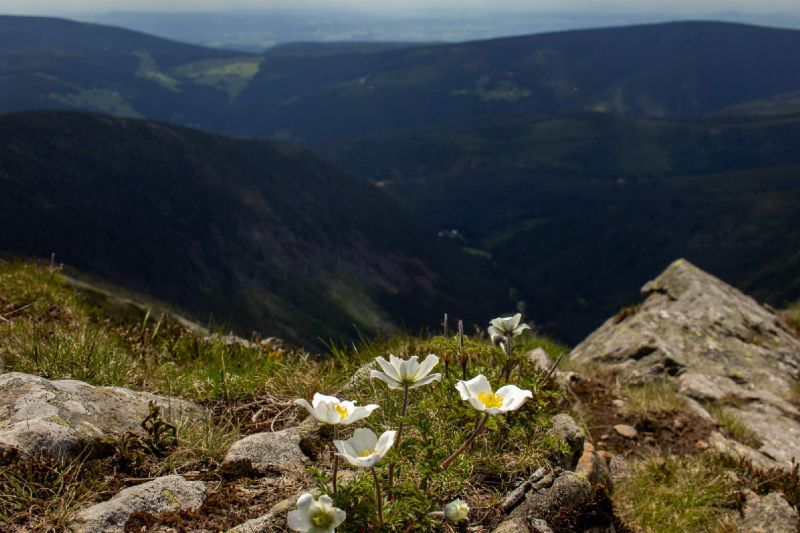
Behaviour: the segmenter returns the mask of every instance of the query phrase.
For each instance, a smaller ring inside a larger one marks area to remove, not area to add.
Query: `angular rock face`
[[[73,529],[79,533],[107,532],[112,533],[124,531],[125,524],[133,513],[144,512],[155,514],[170,510],[196,509],[202,505],[205,495],[205,483],[198,481],[188,481],[178,474],[159,478],[149,482],[122,490],[111,499],[81,511],[76,517],[72,525]]]
[[[795,394],[794,385],[800,378],[800,340],[791,333],[776,314],[734,288],[683,260],[678,260],[642,289],[645,300],[638,306],[624,311],[612,318],[574,349],[570,356],[577,363],[598,362],[616,373],[620,379],[633,383],[674,376],[679,393],[699,402],[715,401],[743,423],[761,443],[757,452],[767,465],[789,467],[793,458],[800,459],[800,411],[787,400]]]
[[[50,381],[40,377],[19,373],[0,374],[0,449],[12,447],[17,448],[24,454],[47,453],[56,457],[70,457],[108,437],[116,438],[130,431],[139,433],[143,431],[140,425],[150,412],[149,403],[154,402],[161,407],[164,416],[192,417],[201,415],[202,411],[199,407],[186,401],[115,387],[97,387],[75,380]]]

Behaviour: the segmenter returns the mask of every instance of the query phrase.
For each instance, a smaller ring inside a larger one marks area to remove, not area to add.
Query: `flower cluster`
[[[421,363],[416,355],[404,360],[394,355],[374,358],[379,370],[372,370],[369,377],[384,382],[389,389],[403,391],[403,402],[396,430],[388,429],[379,436],[369,428],[356,428],[348,439],[339,439],[339,428],[368,418],[379,406],[375,404],[359,406],[353,401],[340,400],[336,397],[316,393],[310,403],[304,399],[298,399],[294,402],[303,407],[318,421],[333,427],[333,443],[332,494],[336,496],[338,463],[340,458],[355,467],[369,469],[374,481],[378,526],[383,525],[383,499],[380,480],[376,468],[389,455],[387,488],[392,489],[394,478],[394,461],[390,452],[399,447],[409,404],[410,391],[442,380],[442,373],[431,373],[439,363],[439,357],[429,353]],[[462,444],[441,463],[439,470],[443,471],[469,448],[482,431],[490,417],[519,409],[533,394],[514,385],[506,384],[494,391],[487,377],[480,374],[471,379],[458,381],[454,386],[461,399],[483,415],[476,426]],[[297,502],[297,509],[288,514],[288,527],[295,531],[315,533],[333,533],[346,519],[346,512],[333,506],[333,500],[325,494],[314,500],[313,494],[305,493]],[[506,357],[502,374],[509,380],[508,362],[513,356],[512,340],[530,328],[521,322],[521,314],[511,317],[493,319],[488,329],[492,342],[499,346]],[[466,524],[470,508],[465,501],[457,499],[447,504],[437,515],[456,524]]]

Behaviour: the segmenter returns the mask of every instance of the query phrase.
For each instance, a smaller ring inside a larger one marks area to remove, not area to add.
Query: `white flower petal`
[[[402,380],[407,382],[413,380],[417,373],[420,367],[417,356],[412,356],[407,360],[403,362],[401,372],[400,372]]]
[[[436,374],[431,374],[426,377],[419,380],[410,385],[409,388],[412,389],[425,385],[434,381],[441,380],[442,375],[439,373],[434,373]]]
[[[376,357],[375,361],[376,361],[386,375],[399,382],[401,379],[397,369],[392,364],[381,357]]]
[[[487,408],[486,407],[481,401],[476,398],[478,397],[469,397],[467,400],[470,404],[472,406],[477,410],[483,412],[488,412]]]
[[[471,397],[476,397],[481,392],[491,392],[491,386],[485,375],[480,374],[468,381],[459,381],[456,385],[457,390],[460,392],[462,400],[466,400]]]
[[[288,512],[287,521],[287,525],[291,530],[303,532],[308,532],[313,526],[310,521],[308,514],[296,510]]]
[[[512,385],[507,385],[498,389],[497,393],[503,397],[503,403],[502,408],[504,412],[512,411],[517,409],[524,403],[527,398],[532,398],[532,392],[529,390],[524,390]]]
[[[360,453],[365,450],[375,450],[377,445],[377,436],[370,428],[360,428],[355,430],[353,435],[349,441],[357,452]]]
[[[390,353],[389,357],[389,361],[396,371],[399,379],[402,381],[402,368],[404,360]]]
[[[380,455],[382,457],[389,451],[394,444],[396,436],[396,431],[390,430],[382,433],[377,443],[376,450]]]
[[[316,410],[307,400],[303,399],[295,399],[294,403],[303,407],[307,410],[308,413],[318,419],[317,415]]]
[[[375,404],[371,404],[364,406],[355,406],[347,410],[349,411],[349,415],[339,423],[343,425],[349,425],[359,420],[363,419],[367,417],[375,410],[379,408],[379,406]]]
[[[439,358],[434,354],[429,354],[425,359],[420,365],[417,371],[414,376],[414,380],[420,380],[427,376],[432,370],[439,362]]]
[[[309,511],[311,507],[315,502],[313,496],[309,493],[305,493],[299,497],[296,504],[301,512],[305,512]]]
[[[336,404],[339,403],[339,399],[337,397],[324,395],[320,393],[315,393],[312,401],[312,405],[316,408],[323,402]]]
[[[376,378],[381,380],[385,382],[392,389],[402,389],[403,387],[401,382],[382,372],[373,370],[370,372],[370,376],[372,379]]]
[[[333,518],[332,527],[335,528],[341,525],[345,521],[346,517],[346,512],[337,508],[333,508]]]

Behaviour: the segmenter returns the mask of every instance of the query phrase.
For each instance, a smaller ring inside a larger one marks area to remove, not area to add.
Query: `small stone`
[[[635,439],[638,435],[638,431],[633,427],[629,425],[625,424],[619,424],[614,426],[614,430],[620,435],[625,438],[631,439]]]
[[[679,418],[675,418],[673,422],[673,426],[677,429],[681,429],[685,427],[686,423],[682,418],[678,417]]]
[[[611,473],[606,460],[601,457],[592,444],[587,442],[584,446],[584,452],[580,459],[575,472],[585,477],[592,485],[603,485],[610,493],[613,489],[613,483],[611,477]]]
[[[709,448],[710,444],[704,440],[698,440],[696,444],[696,448],[701,450],[705,450]]]
[[[743,533],[747,532],[770,533],[783,533],[797,530],[798,524],[798,513],[786,500],[781,494],[775,492],[762,497],[748,490],[746,494],[746,504],[743,510],[743,518],[738,530]]]
[[[624,409],[627,405],[625,401],[621,399],[615,399],[612,401],[612,405],[619,409]]]

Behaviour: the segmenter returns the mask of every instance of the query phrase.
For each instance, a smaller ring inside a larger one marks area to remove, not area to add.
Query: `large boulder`
[[[117,387],[98,387],[74,380],[62,380],[52,381],[36,376],[19,373],[0,374],[0,449],[16,448],[24,455],[44,453],[63,458],[78,454],[87,447],[92,448],[108,438],[117,438],[129,432],[142,433],[141,423],[150,413],[150,403],[160,406],[165,417],[200,417],[203,413],[202,409],[190,402]]]
[[[739,419],[760,442],[755,451],[761,463],[790,469],[793,458],[800,459],[800,411],[787,399],[795,395],[794,385],[800,378],[800,340],[792,334],[777,314],[739,291],[684,260],[678,260],[641,290],[645,300],[639,305],[625,310],[608,321],[573,350],[569,357],[576,363],[600,363],[624,381],[635,383],[667,378],[675,382],[679,392],[695,403],[715,402],[724,407],[726,413]]]
[[[78,533],[90,533],[101,532],[112,533],[123,532],[125,524],[134,513],[142,512],[156,515],[165,511],[195,510],[202,505],[205,495],[205,483],[198,481],[188,481],[180,475],[170,475],[139,485],[122,490],[108,501],[97,504],[78,513],[72,524],[72,529]]]

